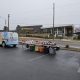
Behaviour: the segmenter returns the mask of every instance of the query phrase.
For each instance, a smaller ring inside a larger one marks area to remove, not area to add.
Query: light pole
[[[55,3],[53,1],[53,41],[54,39],[54,24],[55,12]]]
[[[10,14],[8,14],[8,32],[9,30],[9,22]]]

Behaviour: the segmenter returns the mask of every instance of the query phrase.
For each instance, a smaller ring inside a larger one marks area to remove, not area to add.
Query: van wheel
[[[2,42],[2,47],[5,48],[6,46],[5,42]]]
[[[16,46],[17,45],[13,45],[14,49]]]

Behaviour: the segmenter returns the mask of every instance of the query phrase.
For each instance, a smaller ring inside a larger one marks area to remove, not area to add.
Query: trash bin
[[[38,48],[38,52],[40,52],[40,48],[41,46],[39,44]]]
[[[30,45],[30,51],[35,51],[35,45]]]
[[[45,46],[44,47],[44,53],[47,54],[49,53],[49,47]]]
[[[49,54],[51,55],[55,55],[56,53],[56,48],[54,47],[49,47]]]
[[[44,53],[44,47],[42,46],[39,47],[39,52],[42,53]]]
[[[35,51],[38,52],[39,52],[39,47],[37,46],[35,46]]]

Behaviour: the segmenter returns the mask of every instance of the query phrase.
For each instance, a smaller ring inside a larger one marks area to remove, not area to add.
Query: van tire
[[[5,48],[6,46],[5,42],[2,42],[2,47]]]
[[[13,45],[14,48],[16,48],[16,45]]]

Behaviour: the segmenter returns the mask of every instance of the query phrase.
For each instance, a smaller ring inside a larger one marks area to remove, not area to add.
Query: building
[[[64,36],[71,37],[75,34],[73,33],[80,32],[79,30],[78,32],[76,26],[72,24],[67,25],[69,24],[65,25],[67,24],[63,25],[55,25],[54,30],[54,34],[55,36],[59,36],[66,37]],[[51,26],[45,27],[45,26],[41,28],[43,33],[46,33],[53,34],[53,27],[52,26],[50,27]],[[80,26],[79,29],[78,30],[80,29]]]
[[[41,29],[42,25],[38,25],[28,26],[23,26],[17,25],[16,30],[19,34],[29,34],[40,33],[41,31]]]
[[[5,25],[3,30],[5,31],[9,31],[9,28],[6,26]]]
[[[0,30],[0,32],[8,31],[8,27],[6,26],[4,26],[3,30]]]
[[[0,32],[3,32],[5,30],[0,30]]]

